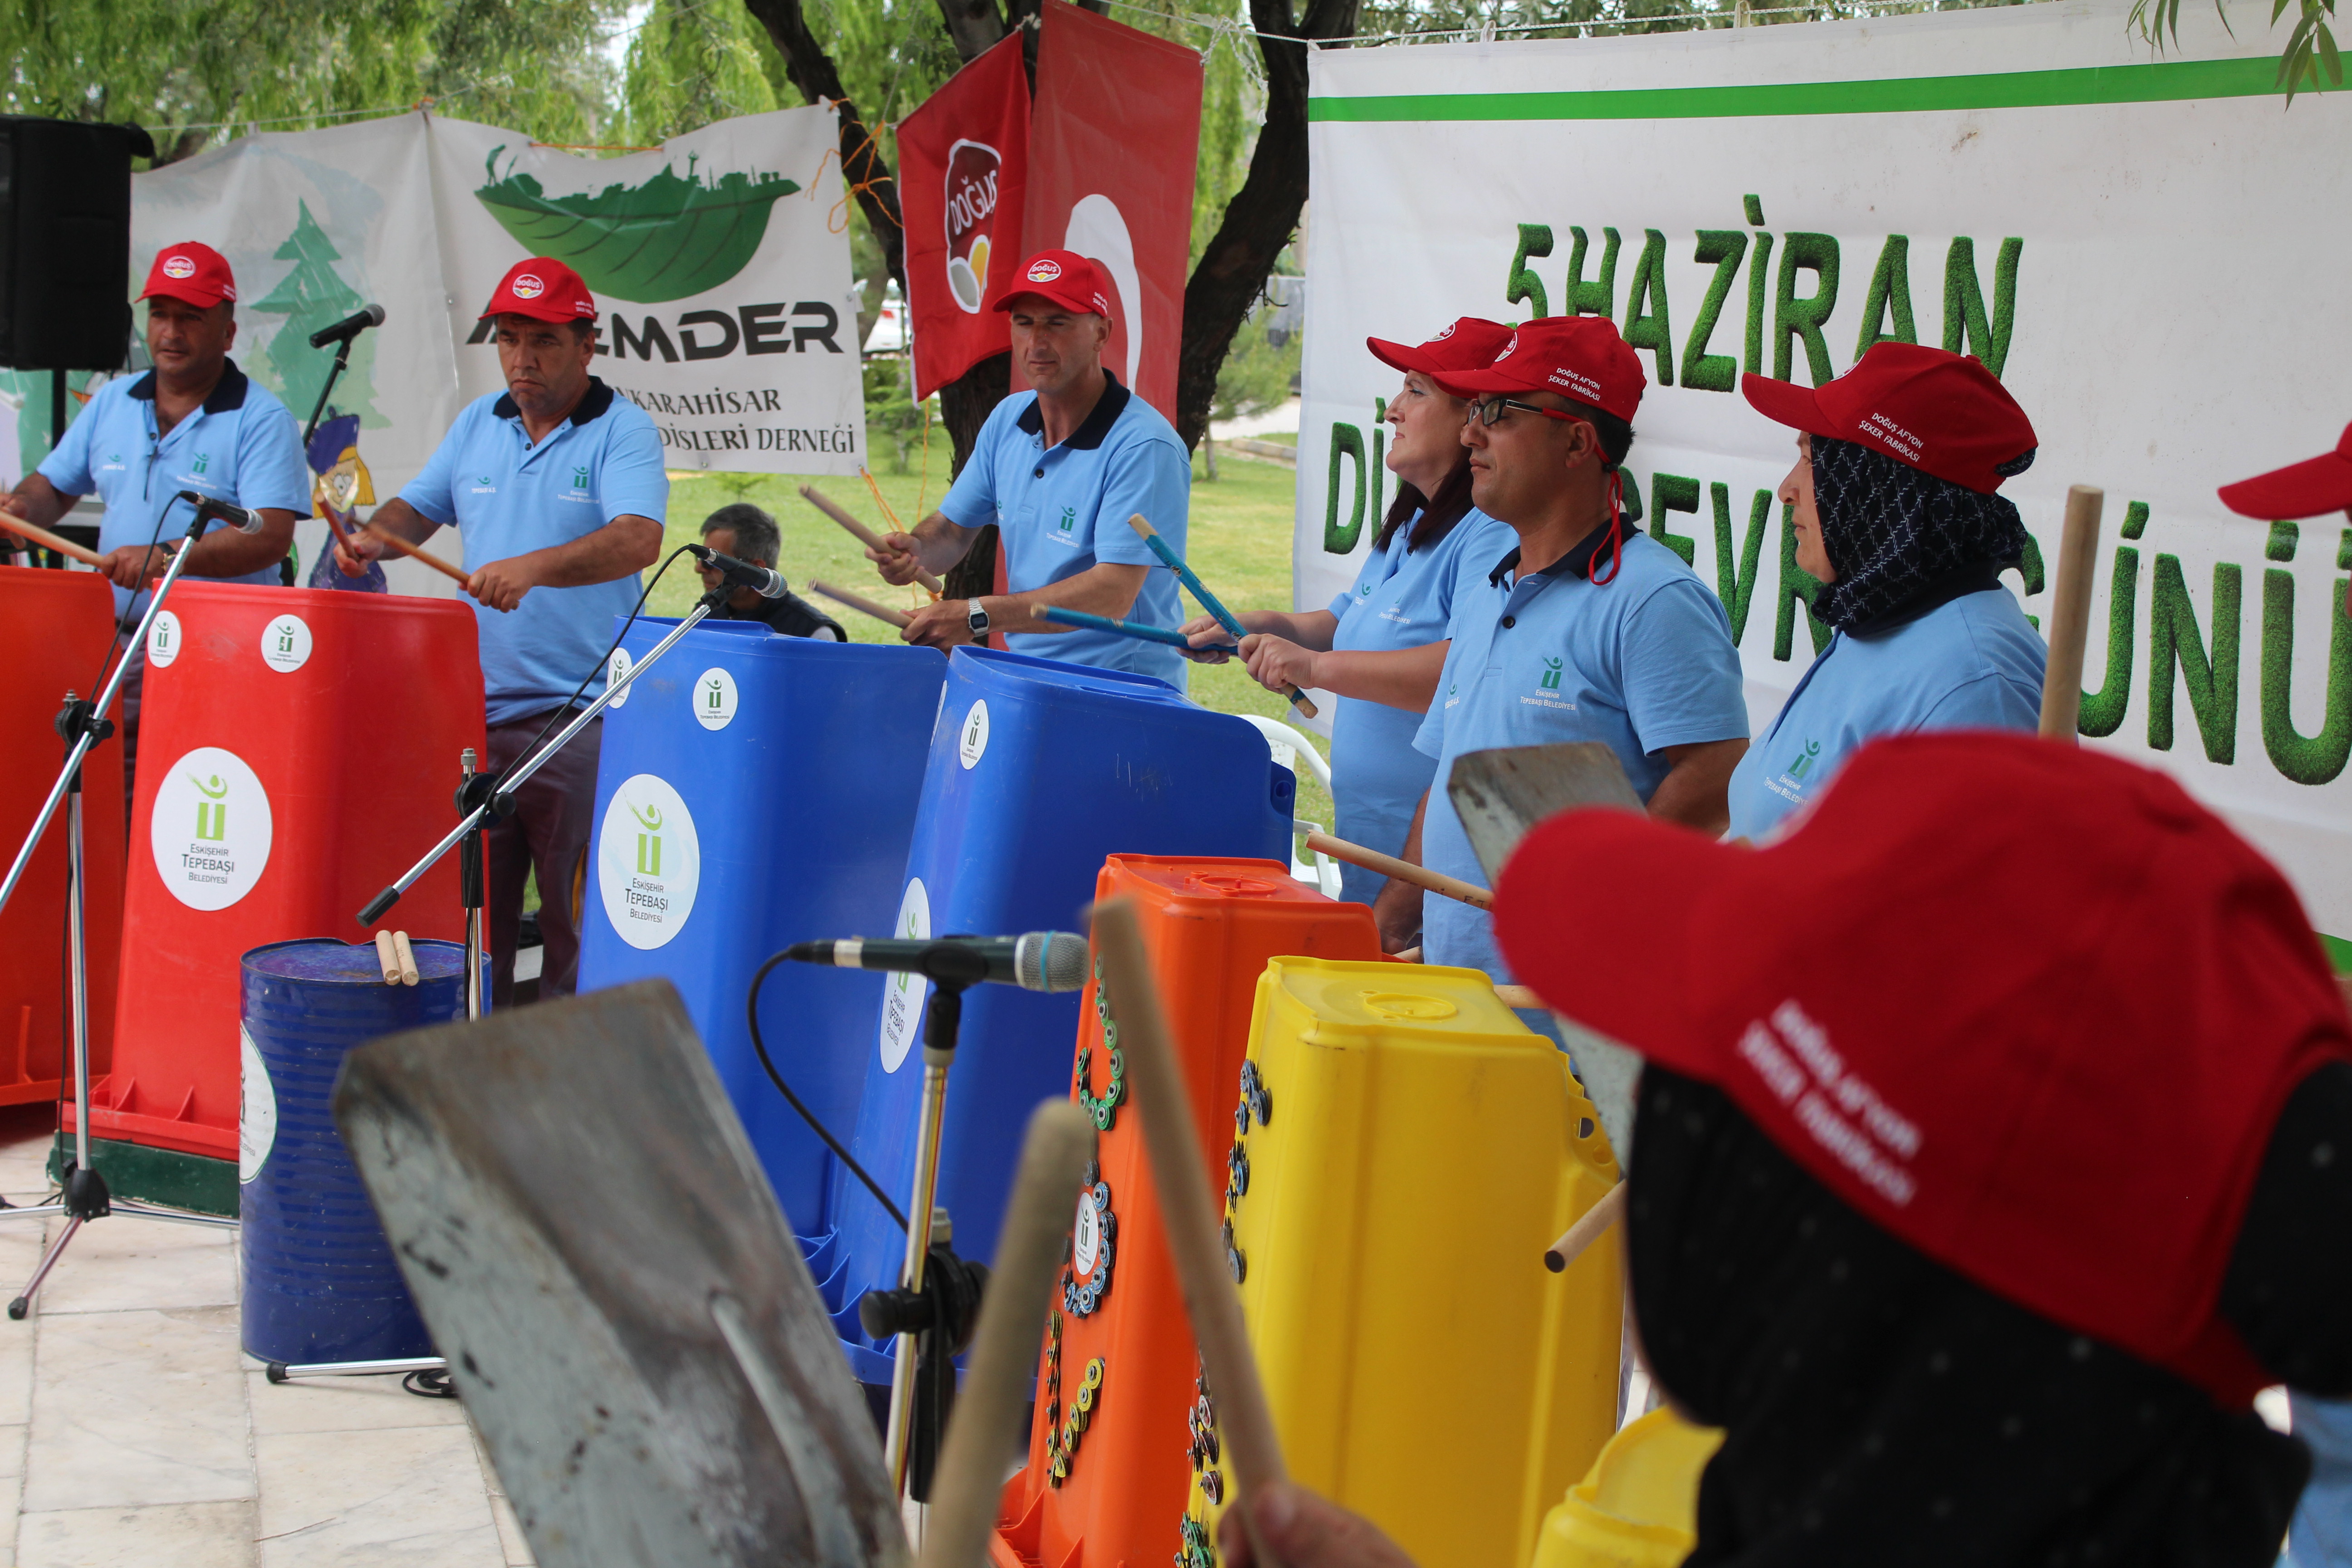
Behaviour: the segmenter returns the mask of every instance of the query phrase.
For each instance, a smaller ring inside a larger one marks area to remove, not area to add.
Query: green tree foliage
[[[310,0],[169,0],[166,4],[128,5],[119,0],[0,0],[0,47],[11,63],[0,90],[0,112],[141,123],[155,134],[161,163],[187,157],[257,124],[296,130],[343,112],[433,100],[467,118],[512,125],[550,142],[593,142],[603,129],[614,83],[596,44],[617,17],[624,0],[349,0],[325,6]]]

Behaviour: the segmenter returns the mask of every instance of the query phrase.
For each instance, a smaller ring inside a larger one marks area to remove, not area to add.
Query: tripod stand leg
[[[10,1302],[7,1310],[11,1321],[22,1321],[28,1313],[32,1300],[84,1222],[79,1216],[68,1219],[55,1241],[50,1245],[21,1294]]]

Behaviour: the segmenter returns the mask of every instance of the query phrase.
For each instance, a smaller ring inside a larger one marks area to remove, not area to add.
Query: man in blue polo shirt
[[[942,575],[962,559],[983,525],[997,523],[1010,594],[938,603],[916,613],[901,635],[908,642],[947,648],[1002,631],[1013,651],[1158,677],[1183,689],[1186,661],[1172,647],[1034,619],[1031,605],[1050,605],[1175,629],[1181,618],[1175,583],[1128,522],[1139,512],[1182,555],[1191,473],[1189,453],[1167,420],[1101,367],[1112,307],[1095,263],[1071,250],[1048,250],[1028,260],[1017,287],[994,307],[1011,314],[1013,364],[1034,391],[1001,401],[982,427],[970,458],[939,509],[909,531],[887,534],[880,552],[868,551],[887,581],[903,585],[921,569]]]
[[[126,637],[147,609],[146,584],[163,574],[171,547],[184,534],[193,513],[179,493],[188,489],[261,513],[262,530],[250,536],[215,523],[195,545],[184,574],[253,584],[276,584],[299,517],[310,512],[310,479],[293,415],[268,391],[251,381],[227,356],[236,336],[234,277],[226,259],[206,245],[188,243],[165,247],[155,258],[142,297],[148,306],[145,339],[154,368],[142,377],[113,379],[99,391],[47,458],[0,505],[0,527],[10,513],[41,528],[53,526],[81,496],[96,492],[105,504],[99,542]],[[132,648],[123,688],[125,788],[132,786],[145,650]]]
[[[1593,740],[1609,744],[1652,815],[1717,837],[1725,827],[1727,782],[1747,746],[1748,721],[1741,671],[1723,606],[1675,554],[1624,522],[1618,508],[1619,475],[1645,382],[1638,362],[1607,318],[1545,318],[1521,327],[1487,370],[1444,374],[1439,384],[1475,405],[1462,438],[1471,448],[1474,504],[1515,530],[1518,547],[1494,564],[1485,596],[1459,603],[1438,694],[1415,738],[1415,748],[1437,759],[1435,778],[1406,854],[1424,866],[1482,887],[1486,879],[1444,788],[1455,757],[1482,749]],[[1423,905],[1424,961],[1482,969],[1500,982],[1508,979],[1484,911],[1440,898]]]
[[[595,349],[596,303],[579,277],[561,261],[533,257],[513,267],[482,314],[496,321],[496,343],[508,391],[470,404],[415,480],[375,513],[372,522],[417,544],[443,525],[458,529],[477,613],[487,700],[488,768],[500,771],[521,760],[586,678],[583,701],[600,694],[615,619],[635,607],[641,571],[659,556],[668,489],[658,434],[648,416],[589,373]],[[590,835],[602,719],[583,730],[517,794],[517,813],[487,834],[488,905],[495,1005],[509,1005],[527,870],[535,870],[541,895],[542,999],[574,990],[579,941],[571,896]],[[354,576],[385,547],[362,534],[340,558]]]

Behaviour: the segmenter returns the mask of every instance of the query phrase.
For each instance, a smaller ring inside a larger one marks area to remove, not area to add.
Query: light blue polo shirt
[[[588,393],[571,417],[533,447],[509,395],[485,395],[467,406],[401,498],[417,512],[460,533],[466,570],[574,541],[628,513],[665,522],[668,488],[658,432],[646,414],[592,376]],[[631,614],[641,590],[638,574],[583,586],[532,588],[511,613],[475,604],[488,723],[498,725],[543,713],[562,703],[593,670],[585,699],[604,690],[603,663],[616,619]]]
[[[1393,531],[1385,548],[1369,553],[1351,586],[1334,597],[1327,608],[1338,617],[1333,650],[1390,652],[1421,647],[1447,638],[1456,605],[1483,588],[1492,563],[1517,542],[1511,528],[1472,508],[1438,542],[1414,552],[1407,542],[1421,514]],[[1337,837],[1393,856],[1401,852],[1418,801],[1430,784],[1436,763],[1413,747],[1423,714],[1376,701],[1339,697],[1332,721],[1331,764]],[[1370,903],[1387,879],[1376,871],[1342,864],[1342,898]]]
[[[1488,882],[1443,784],[1458,755],[1490,748],[1598,740],[1616,752],[1636,793],[1646,802],[1670,769],[1665,748],[1746,737],[1748,722],[1741,669],[1722,605],[1677,555],[1630,526],[1616,574],[1596,587],[1586,575],[1602,536],[1597,532],[1542,574],[1516,576],[1517,547],[1498,562],[1482,595],[1459,607],[1438,697],[1417,733],[1415,746],[1436,760],[1421,847],[1423,866],[1484,888]],[[1509,980],[1486,914],[1456,900],[1432,896],[1423,901],[1423,956],[1426,963],[1482,969],[1500,982]]]
[[[1955,597],[1916,619],[1881,633],[1858,637],[1841,630],[1812,663],[1764,735],[1743,758],[1729,783],[1730,836],[1759,840],[1781,820],[1817,795],[1854,750],[1875,736],[1956,729],[2034,730],[2038,724],[2047,647],[2009,590],[1996,587]]]
[[[231,359],[205,403],[159,437],[156,418],[155,374],[108,382],[92,398],[37,469],[60,494],[78,497],[97,492],[104,506],[98,547],[101,553],[150,542],[161,518],[164,541],[181,539],[193,517],[190,505],[175,499],[185,489],[250,510],[277,509],[305,516],[311,512],[311,480],[294,417],[279,400],[244,374]],[[144,614],[148,595],[114,588],[117,615],[127,618]],[[275,584],[280,573],[275,562],[254,572],[222,581]],[[164,563],[159,554],[152,576],[161,574]]]
[[[1047,450],[1034,392],[1006,397],[990,413],[966,464],[939,508],[950,522],[970,529],[998,523],[1009,592],[1018,595],[1068,578],[1100,563],[1153,566],[1126,618],[1172,629],[1182,624],[1177,582],[1129,524],[1130,515],[1143,514],[1181,559],[1184,556],[1191,470],[1189,453],[1166,418],[1106,373],[1108,385],[1097,405],[1069,437]],[[1016,653],[1156,677],[1185,690],[1189,663],[1172,647],[1105,632],[1009,635],[1007,644]]]

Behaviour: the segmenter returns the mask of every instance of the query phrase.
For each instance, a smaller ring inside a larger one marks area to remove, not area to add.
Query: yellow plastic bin
[[[1237,1135],[1226,1164],[1229,1254],[1288,1467],[1296,1480],[1374,1520],[1425,1568],[1485,1568],[1528,1563],[1545,1511],[1591,1464],[1613,1430],[1623,1295],[1619,1247],[1596,1246],[1560,1276],[1545,1269],[1544,1248],[1616,1181],[1615,1159],[1561,1052],[1520,1024],[1475,970],[1276,957],[1257,984],[1248,1059],[1228,1093]],[[1226,1493],[1219,1452],[1197,1441],[1182,1562],[1213,1562],[1214,1521]]]
[[[1605,1446],[1589,1473],[1546,1518],[1534,1557],[1534,1568],[1677,1568],[1696,1544],[1696,1501],[1701,1473],[1724,1439],[1720,1429],[1696,1426],[1661,1407],[1630,1423]]]

